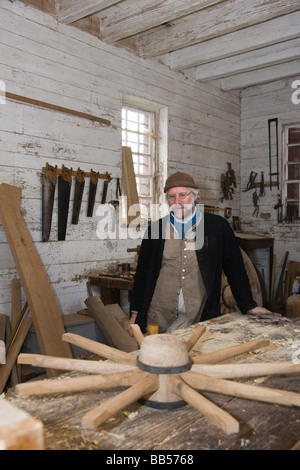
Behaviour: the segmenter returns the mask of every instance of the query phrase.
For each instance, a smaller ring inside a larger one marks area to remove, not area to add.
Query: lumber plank
[[[32,323],[32,318],[24,318],[22,321],[14,340],[10,346],[6,353],[6,363],[1,365],[0,366],[0,394],[3,391],[12,370],[16,361],[21,348],[27,335]]]
[[[129,213],[129,208],[139,208],[139,199],[138,195],[135,175],[131,149],[130,147],[123,146],[122,149],[122,197],[127,197],[127,202],[126,221],[128,226],[132,220],[133,220],[137,217],[136,213],[133,214]]]
[[[12,307],[11,324],[13,332],[20,319],[22,314],[21,301],[21,286],[20,279],[14,278],[12,281],[12,299],[11,297]],[[20,366],[14,365],[11,376],[11,385],[13,386],[20,382],[21,374],[21,370]]]
[[[20,280],[16,278],[15,278],[13,279],[12,280],[12,329],[14,329],[19,320],[21,313],[21,287]]]
[[[138,346],[137,342],[135,338],[130,337],[124,326],[125,322],[128,322],[128,318],[121,308],[118,304],[113,304],[105,306],[99,296],[94,296],[86,299],[85,303],[91,315],[95,320],[108,342],[110,346],[128,352],[137,350]]]
[[[0,420],[1,424],[0,429],[0,438],[1,448],[7,450],[43,450],[44,446],[43,427],[42,422],[31,416],[25,411],[18,408],[6,400],[3,397],[0,401]]]
[[[6,322],[8,319],[7,315],[1,314],[0,315],[0,341],[1,341],[5,342],[6,334]]]
[[[57,356],[72,357],[70,346],[61,340],[64,332],[64,327],[56,300],[50,285],[40,258],[20,210],[21,193],[21,189],[17,187],[2,183],[0,186],[0,218],[12,253],[31,313],[39,344],[42,354],[47,354]],[[47,370],[48,376],[57,375],[58,371]]]

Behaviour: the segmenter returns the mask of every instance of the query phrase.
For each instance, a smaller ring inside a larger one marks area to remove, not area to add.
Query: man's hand
[[[131,325],[134,324],[136,319],[137,315],[136,313],[132,313],[128,323],[126,329],[130,336],[132,337],[134,336],[132,330]]]
[[[247,314],[259,314],[270,313],[270,314],[273,313],[269,310],[265,308],[257,306],[257,307],[254,308],[248,311],[247,310]]]

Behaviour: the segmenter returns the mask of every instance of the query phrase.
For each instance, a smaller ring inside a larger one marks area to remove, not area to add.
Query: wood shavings
[[[113,437],[119,440],[124,440],[126,436],[118,434],[106,431],[106,430],[103,429],[99,432],[102,434],[109,435],[107,436]]]
[[[130,419],[134,419],[138,414],[138,412],[137,411],[133,412],[129,412],[125,411],[122,413]]]

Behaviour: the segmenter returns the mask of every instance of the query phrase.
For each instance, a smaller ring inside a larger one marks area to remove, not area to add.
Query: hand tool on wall
[[[256,172],[252,171],[251,171],[248,182],[246,187],[247,188],[242,191],[245,192],[246,192],[254,188],[255,188],[255,181],[257,174]]]
[[[259,197],[261,197],[265,195],[265,190],[264,177],[264,173],[262,170],[261,174],[261,178],[260,187]]]
[[[89,194],[88,205],[87,216],[92,218],[95,201],[97,186],[98,182],[98,178],[99,172],[94,172],[91,168],[90,177],[90,181]]]
[[[103,186],[103,190],[101,204],[105,204],[107,195],[108,183],[110,182],[107,180],[105,180]]]
[[[78,224],[79,217],[81,204],[82,200],[83,192],[85,184],[85,173],[79,167],[78,169],[75,178],[75,189],[73,205],[72,222],[72,224]]]
[[[122,191],[121,193],[121,188],[120,179],[121,178],[117,177],[116,190],[116,198],[118,201],[120,196],[121,198]]]
[[[258,203],[259,199],[259,196],[257,194],[256,190],[255,190],[252,196],[252,198],[254,206],[254,210],[252,215],[253,217],[256,213],[256,217],[258,217],[259,209]]]
[[[281,223],[283,221],[282,210],[283,205],[281,199],[280,195],[278,195],[278,202],[274,207],[274,209],[278,211],[277,214],[278,223]]]
[[[69,206],[70,194],[72,182],[72,168],[70,169],[66,168],[63,164],[62,168],[61,175],[58,176],[58,240],[65,240],[67,223]]]
[[[45,242],[49,240],[50,233],[51,229],[53,209],[55,190],[57,179],[57,166],[53,167],[47,163],[44,173],[42,173],[42,241]]]
[[[268,127],[269,149],[269,166],[270,174],[269,172],[270,178],[270,190],[272,190],[272,176],[276,176],[277,178],[277,189],[279,189],[279,160],[278,162],[279,157],[278,136],[278,118],[268,119]],[[272,135],[274,136],[274,132],[272,134],[273,124],[275,124],[275,145],[276,167],[276,172],[272,172],[272,158],[273,154],[272,147]]]
[[[235,172],[234,171],[231,166],[231,163],[229,162],[227,162],[228,169],[226,173],[227,181],[228,179],[229,184],[235,188],[237,187],[236,180]]]

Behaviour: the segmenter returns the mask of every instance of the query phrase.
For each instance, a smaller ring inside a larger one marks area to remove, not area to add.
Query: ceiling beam
[[[274,81],[286,78],[295,76],[299,76],[300,72],[300,60],[297,61],[289,62],[268,67],[227,77],[221,80],[221,89],[225,91],[229,91],[240,88],[244,88]]]
[[[162,21],[160,27],[144,33],[139,36],[139,53],[144,58],[151,58],[172,51],[180,49],[202,42],[267,21],[282,15],[286,15],[295,11],[300,10],[300,1],[290,0],[263,1],[259,0],[233,0],[223,2],[201,11],[196,12],[183,18],[171,22],[170,25],[162,25]]]
[[[57,12],[58,21],[64,23],[69,24],[90,15],[100,11],[105,8],[109,7],[119,2],[120,0],[62,0],[57,0]]]
[[[127,0],[123,3],[121,3],[99,15],[101,19],[101,31],[102,37],[105,42],[111,43],[130,36],[134,35],[178,18],[217,4],[225,0],[163,0],[137,0]]]
[[[300,38],[295,39],[263,48],[226,58],[202,65],[196,67],[195,74],[197,80],[202,81],[222,78],[239,73],[247,72],[256,69],[272,65],[276,65],[282,62],[287,62],[293,60],[300,59]]]
[[[235,55],[243,53],[263,47],[300,37],[299,25],[300,23],[300,11],[278,18],[225,35],[220,38],[216,38],[176,51],[169,53],[169,60],[170,68],[174,70],[181,70]]]

